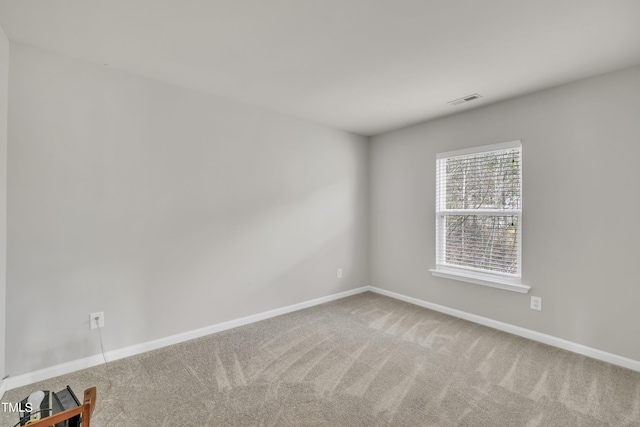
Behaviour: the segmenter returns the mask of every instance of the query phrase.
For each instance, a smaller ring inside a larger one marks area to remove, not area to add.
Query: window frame
[[[522,214],[523,210],[522,199],[522,140],[516,140],[503,143],[487,145],[440,153],[436,154],[436,161],[435,239],[436,267],[429,270],[433,276],[451,279],[501,289],[527,294],[531,287],[522,284]],[[438,162],[443,159],[455,157],[472,155],[504,150],[508,150],[518,148],[520,152],[520,165],[519,169],[520,179],[520,209],[445,209],[438,205],[441,192],[440,186],[446,185],[447,179],[446,170],[438,170]],[[445,227],[440,226],[440,222],[444,222],[444,215],[466,214],[470,216],[469,211],[475,211],[475,215],[512,216],[518,216],[518,234],[517,249],[518,269],[517,274],[502,273],[478,268],[448,264],[444,262]]]

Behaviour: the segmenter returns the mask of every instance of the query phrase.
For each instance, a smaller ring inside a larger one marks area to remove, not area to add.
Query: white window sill
[[[430,269],[431,274],[434,276],[476,284],[520,293],[528,293],[531,287],[521,284],[519,279],[515,279],[496,277],[490,275],[468,271],[439,268],[437,269]]]

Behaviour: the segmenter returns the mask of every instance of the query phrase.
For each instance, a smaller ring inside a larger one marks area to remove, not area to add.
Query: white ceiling
[[[256,105],[364,135],[372,135],[421,121],[640,63],[640,0],[122,0],[0,0],[0,24],[11,40],[179,85]],[[463,106],[452,107],[446,102],[477,92],[484,97]]]

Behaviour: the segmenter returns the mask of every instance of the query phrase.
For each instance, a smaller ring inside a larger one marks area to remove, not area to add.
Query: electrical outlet
[[[102,328],[104,327],[104,312],[99,312],[95,313],[92,313],[89,315],[90,319],[90,329],[95,329],[99,327]]]
[[[541,311],[542,309],[542,298],[540,297],[531,296],[530,307],[533,310]]]
[[[338,268],[337,271],[337,278],[342,278],[343,273],[342,272],[342,268]]]

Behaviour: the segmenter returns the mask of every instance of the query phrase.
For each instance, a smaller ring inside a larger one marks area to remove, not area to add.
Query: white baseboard
[[[343,298],[367,291],[369,287],[365,286],[331,295],[256,314],[190,331],[127,347],[106,352],[105,354],[108,361],[113,361],[198,338],[218,332],[249,324],[284,314]],[[72,361],[35,371],[7,378],[0,387],[10,390],[69,373],[99,365],[105,362],[101,353],[90,357]]]
[[[640,361],[635,360],[624,357],[553,336],[495,320],[443,306],[393,292],[371,286],[367,286],[367,290],[396,299],[469,321],[529,339],[596,359],[636,371],[640,371]]]
[[[7,385],[5,380],[0,380],[0,400],[3,398],[4,394],[7,389]]]
[[[371,286],[365,286],[351,290],[268,311],[151,341],[107,352],[106,356],[108,361],[112,361],[154,350],[226,330],[245,325],[339,299],[367,291],[373,292],[479,324],[566,350],[636,371],[640,371],[640,361],[627,358],[549,335],[513,325],[476,315]],[[104,360],[101,354],[72,361],[13,377],[9,377],[0,382],[0,399],[6,391],[73,372],[102,364]]]

